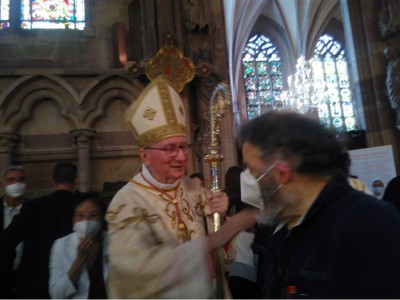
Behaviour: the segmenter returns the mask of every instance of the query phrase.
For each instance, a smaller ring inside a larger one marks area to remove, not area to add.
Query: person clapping
[[[50,265],[50,269],[49,292],[52,298],[74,298],[103,299],[107,298],[107,294],[105,286],[105,282],[108,272],[108,267],[106,259],[107,255],[107,239],[104,218],[106,208],[104,202],[100,199],[96,193],[88,192],[81,195],[76,201],[73,219],[73,233],[59,239],[54,242],[51,252]]]

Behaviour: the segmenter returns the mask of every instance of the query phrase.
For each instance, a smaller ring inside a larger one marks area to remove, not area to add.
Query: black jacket
[[[390,180],[386,188],[382,199],[387,201],[391,203],[396,206],[396,207],[400,212],[400,176],[396,176],[396,177]]]
[[[4,196],[0,197],[0,232],[2,233],[4,229]]]
[[[6,282],[3,284],[7,287],[5,288],[0,288],[0,291],[4,291],[0,293],[1,298],[16,298],[15,291],[15,272],[11,271],[7,274]],[[1,197],[0,198],[0,237],[2,236],[4,229],[4,218],[5,220],[4,211],[4,202],[5,204],[4,196],[3,196]],[[27,201],[25,198],[23,201]],[[11,264],[11,268],[13,267]]]
[[[262,246],[264,253],[263,265],[259,265],[261,275],[259,284],[262,288],[262,298],[346,298],[400,298],[400,290],[398,286],[400,282],[400,213],[391,205],[358,191],[353,190],[348,184],[345,178],[335,177],[327,184],[311,207],[300,225],[296,226],[289,231],[285,227],[267,238]]]
[[[75,197],[73,193],[66,191],[60,190],[54,192],[50,195],[26,201],[23,205],[19,214],[13,218],[13,220],[3,233],[0,243],[0,279],[2,283],[6,283],[12,268],[12,262],[15,256],[15,248],[20,242],[25,240],[23,253],[20,264],[16,271],[16,291],[19,298],[49,298],[48,291],[49,268],[48,270],[50,252],[53,242],[57,239],[72,232],[72,220]],[[1,290],[3,294],[8,285],[4,284]]]

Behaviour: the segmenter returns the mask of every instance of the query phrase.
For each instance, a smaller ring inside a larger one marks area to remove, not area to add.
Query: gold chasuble
[[[109,294],[110,298],[213,298],[214,294],[209,273],[209,258],[204,249],[204,237],[207,233],[205,228],[212,228],[206,194],[207,190],[197,190],[192,181],[186,177],[181,179],[177,186],[171,189],[163,190],[153,185],[140,172],[116,194],[109,207],[106,218],[108,223],[109,240]]]

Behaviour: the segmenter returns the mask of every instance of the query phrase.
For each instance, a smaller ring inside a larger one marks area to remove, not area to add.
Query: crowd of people
[[[166,80],[158,77],[148,85],[127,112],[127,120],[140,148],[141,168],[115,195],[109,204],[95,192],[79,193],[76,188],[79,179],[76,166],[70,162],[56,163],[52,176],[54,193],[34,199],[25,199],[26,181],[24,167],[11,165],[1,173],[1,185],[4,191],[1,208],[0,265],[0,298],[82,298],[87,299],[142,298],[215,298],[221,281],[225,296],[235,298],[400,298],[398,289],[400,262],[400,216],[398,198],[398,178],[392,180],[380,201],[364,188],[357,188],[349,175],[349,155],[334,133],[305,115],[284,111],[270,111],[242,126],[239,139],[244,165],[228,168],[223,191],[211,193],[205,186],[202,173],[185,176],[190,147],[186,135],[185,111],[180,96]],[[214,231],[213,216],[217,212],[223,221],[219,230]],[[214,267],[223,263],[225,274],[220,278]],[[218,249],[224,256],[213,256]]]

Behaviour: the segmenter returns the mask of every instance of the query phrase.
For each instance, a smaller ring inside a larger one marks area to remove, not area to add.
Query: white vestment
[[[214,294],[209,273],[209,257],[204,251],[205,243],[204,238],[207,230],[212,231],[207,202],[206,190],[197,190],[192,181],[186,177],[182,179],[176,191],[172,190],[162,192],[152,186],[139,174],[138,174],[120,190],[119,190],[111,202],[107,212],[106,219],[108,223],[109,241],[109,279],[108,286],[109,298],[213,298]],[[178,200],[175,205],[173,199]],[[179,225],[179,221],[184,223]]]

